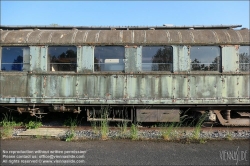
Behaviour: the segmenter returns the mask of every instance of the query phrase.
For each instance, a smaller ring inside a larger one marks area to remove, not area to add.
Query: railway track
[[[24,137],[27,138],[32,137],[39,138],[50,137],[59,138],[63,140],[71,139],[78,140],[84,139],[82,140],[109,139],[125,139],[156,140],[171,140],[175,141],[184,140],[208,140],[219,140],[224,139],[228,140],[239,139],[250,139],[250,127],[203,127],[199,128],[195,127],[173,127],[175,128],[167,127],[145,127],[137,126],[136,128],[130,127],[123,128],[121,127],[109,127],[105,129],[101,126],[102,127],[82,126],[75,127],[55,126],[43,126],[36,129],[28,129],[24,127],[15,127],[13,131],[12,138]],[[1,132],[4,128],[0,128]]]
[[[201,127],[200,130],[205,131],[238,131],[242,130],[246,131],[250,131],[250,128],[248,127]],[[41,126],[40,129],[65,129],[65,130],[69,129],[74,128],[74,130],[93,130],[94,127],[92,126],[78,126],[74,127],[66,126]],[[152,127],[142,126],[138,126],[138,130],[147,130],[151,131],[158,130],[162,130],[165,128],[167,129],[168,127]],[[192,131],[197,127],[174,127],[174,130],[183,131]],[[118,130],[122,127],[116,127],[112,126],[107,128],[110,130]],[[27,128],[22,126],[17,126],[13,128],[16,129],[20,129],[27,130]],[[130,127],[126,127],[127,130],[129,130],[132,128]],[[100,129],[101,129],[101,126],[95,128]],[[4,127],[0,127],[1,130]]]

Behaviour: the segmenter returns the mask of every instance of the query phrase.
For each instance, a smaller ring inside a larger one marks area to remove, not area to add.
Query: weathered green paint
[[[94,47],[92,46],[80,46],[78,47],[77,48],[77,72],[93,72],[94,66]]]
[[[48,47],[46,46],[30,46],[30,59],[29,57],[30,63],[30,68],[29,70],[33,72],[47,72],[45,71],[49,70],[47,65],[49,65],[48,60],[48,54],[47,56]]]
[[[30,56],[24,58],[24,62],[29,61],[29,72],[0,72],[0,103],[8,103],[12,104],[16,103],[71,104],[170,104],[176,105],[191,104],[250,104],[250,77],[248,72],[242,73],[238,73],[238,51],[233,44],[241,45],[249,44],[249,30],[240,30],[235,32],[234,30],[115,30],[111,31],[107,30],[59,30],[55,31],[51,30],[28,30],[26,31],[1,32],[1,45],[13,46],[24,45],[30,45]],[[216,72],[198,72],[194,73],[190,72],[190,59],[188,45],[227,45],[222,47],[222,73]],[[94,72],[94,45],[120,45],[125,46],[125,73],[99,72]],[[169,72],[145,72],[141,71],[142,65],[142,45],[171,45],[173,48],[173,73]],[[47,53],[47,46],[42,45],[73,45],[77,46],[77,72],[53,72],[49,71],[49,59]]]
[[[190,56],[188,52],[188,47],[186,46],[177,46],[173,45],[172,48],[173,46],[173,72],[189,72],[190,70]]]
[[[239,52],[238,47],[240,46],[222,46],[221,51],[222,49],[222,71],[225,72],[230,72],[232,73],[239,72]]]
[[[206,75],[188,74],[176,75],[172,74],[160,75],[103,75],[77,75],[71,74],[57,75],[29,74],[29,75],[18,73],[5,73],[1,75],[1,103],[17,103],[21,102],[28,103],[55,103],[82,104],[250,104],[249,83],[249,75],[240,75],[230,74],[222,76],[220,74]]]
[[[141,64],[142,60],[142,46],[138,47],[128,46],[130,47],[125,48],[125,71],[128,73],[141,72],[142,70]]]
[[[1,92],[1,96],[4,97],[13,97],[17,98],[22,97],[27,97],[28,87],[27,88],[28,82],[27,74],[26,73],[14,72],[8,72],[4,73],[2,72],[0,76],[1,76],[1,80],[0,78],[1,84],[1,88],[0,86]]]

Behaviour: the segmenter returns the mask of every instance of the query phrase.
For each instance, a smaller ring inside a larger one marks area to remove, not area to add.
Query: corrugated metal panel
[[[67,31],[63,30],[65,31],[53,31],[53,32],[50,42],[53,43],[68,44],[72,42],[72,38],[74,33],[74,31],[70,30],[72,31]]]
[[[31,30],[21,31],[17,30],[9,32],[2,30],[1,35],[2,45],[16,44],[17,45],[28,45],[26,44],[35,45],[35,44],[42,45],[60,45],[64,44],[75,45],[84,45],[88,44],[95,45],[123,45],[127,44],[146,45],[155,45],[178,44],[182,45],[187,44],[201,45],[200,44],[206,45],[221,44],[249,44],[249,30],[78,30],[80,31],[74,30]]]
[[[12,31],[10,32],[9,32],[2,42],[3,43],[10,43],[14,44],[12,43],[19,44],[26,44],[27,42],[26,43],[27,34],[28,34],[33,31]],[[1,33],[3,32],[2,30]]]

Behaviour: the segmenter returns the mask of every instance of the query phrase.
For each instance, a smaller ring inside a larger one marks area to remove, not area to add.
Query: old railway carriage
[[[0,65],[0,106],[17,110],[21,113],[26,112],[36,116],[53,111],[65,112],[69,111],[77,113],[84,110],[89,121],[100,120],[103,106],[110,106],[106,110],[108,114],[108,120],[114,121],[167,122],[179,121],[181,113],[187,112],[187,116],[193,117],[194,115],[208,113],[208,120],[218,122],[224,125],[249,125],[250,90],[249,61],[249,30],[244,28],[237,30],[238,25],[221,26],[180,26],[140,27],[66,27],[60,26],[56,27],[20,26],[1,26]]]

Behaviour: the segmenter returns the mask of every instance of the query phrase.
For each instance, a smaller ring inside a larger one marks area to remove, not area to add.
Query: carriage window
[[[1,69],[3,71],[28,71],[29,69],[29,51],[30,53],[29,47],[2,47],[2,52]]]
[[[219,71],[220,69],[221,58],[220,51],[220,47],[216,46],[194,46],[190,48],[191,66],[191,70],[194,71]]]
[[[173,57],[173,50],[171,46],[147,46],[142,48],[142,71],[172,71]]]
[[[112,71],[114,72],[125,71],[125,62],[124,64],[125,56],[125,48],[122,46],[96,46],[94,50],[94,71]]]
[[[57,47],[48,47],[48,56],[50,71],[76,71],[77,63],[77,51],[76,47],[65,47],[59,46]]]
[[[249,50],[250,46],[240,46],[239,51],[239,65],[240,71],[250,71],[250,52]]]

